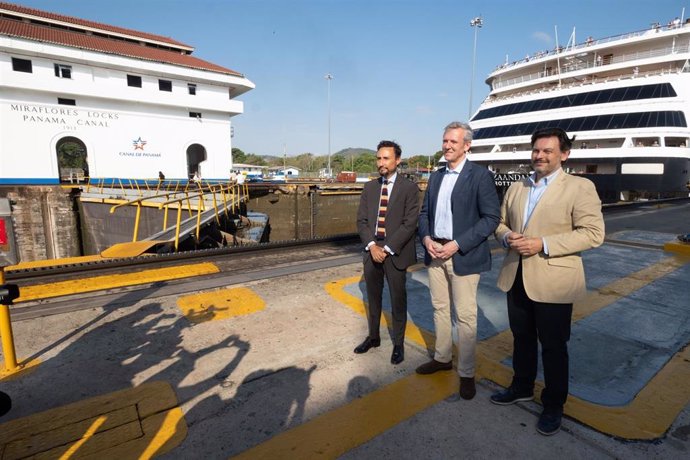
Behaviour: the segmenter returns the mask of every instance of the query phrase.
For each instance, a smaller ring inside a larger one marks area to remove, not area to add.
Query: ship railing
[[[682,27],[687,27],[687,25],[682,25],[678,26],[670,23],[666,25],[662,25],[658,23],[652,23],[652,27],[647,29],[606,37],[599,39],[588,38],[584,42],[570,46],[566,48],[562,46],[556,49],[546,51],[541,51],[522,59],[500,65],[493,71],[496,72],[523,64],[532,60],[540,59],[546,56],[553,56],[560,53],[569,52],[575,50],[590,48],[597,45],[626,40],[632,38],[643,36],[652,33],[676,29]]]
[[[107,178],[89,177],[83,191],[103,194],[105,190],[117,190],[122,197],[134,196],[141,197],[149,196],[155,192],[185,192],[208,189],[211,186],[232,184],[230,181],[198,180],[170,179],[157,179]],[[245,193],[249,192],[245,183],[241,188]]]
[[[481,104],[489,105],[527,95],[544,93],[592,84],[603,83],[613,80],[620,80],[645,78],[662,75],[675,74],[682,72],[682,67],[677,68],[653,70],[642,72],[636,72],[632,71],[628,73],[609,77],[588,77],[583,80],[566,83],[556,87],[542,87],[511,93],[510,96],[488,96]]]
[[[155,207],[164,211],[162,233],[172,229],[168,227],[169,209],[177,210],[176,223],[174,227],[174,245],[176,252],[179,248],[180,235],[184,232],[183,226],[188,225],[196,215],[195,223],[192,228],[198,242],[202,225],[213,218],[220,225],[220,217],[223,213],[226,219],[230,219],[230,213],[238,213],[242,203],[248,199],[248,187],[244,184],[227,184],[197,183],[195,188],[191,187],[186,190],[168,191],[140,197],[110,207],[110,214],[115,213],[118,209],[130,206],[136,206],[136,211],[133,231],[132,242],[138,241],[141,218],[141,211],[144,206]],[[181,218],[185,210],[190,215],[183,223]],[[211,214],[206,211],[213,211]]]
[[[669,55],[688,53],[690,50],[690,45],[682,45],[668,47],[658,48],[650,50],[614,56],[605,64],[598,62],[596,55],[592,55],[592,58],[585,61],[581,60],[567,62],[561,65],[560,76],[585,69],[597,67],[605,68],[610,65],[618,64]],[[527,82],[548,77],[558,77],[559,73],[553,70],[549,71],[541,71],[506,80],[497,80],[492,83],[492,89],[494,90],[509,86]]]

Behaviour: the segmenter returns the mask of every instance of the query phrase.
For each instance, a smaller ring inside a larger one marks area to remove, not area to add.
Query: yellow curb
[[[218,267],[211,263],[202,263],[197,264],[138,271],[124,274],[106,275],[45,284],[20,287],[20,296],[14,303],[47,298],[55,297],[135,285],[218,273]]]

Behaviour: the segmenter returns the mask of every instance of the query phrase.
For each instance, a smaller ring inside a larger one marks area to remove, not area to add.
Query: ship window
[[[650,125],[650,112],[645,112],[641,114],[641,118],[640,120],[639,127],[649,127]]]
[[[642,87],[641,88],[641,89],[638,97],[641,99],[645,99],[650,98],[653,96],[654,90],[655,85],[646,85]]]
[[[61,105],[65,105],[76,106],[76,100],[74,99],[62,98],[58,98],[58,104]]]
[[[619,129],[624,127],[627,114],[616,114],[611,117],[611,120],[607,128],[608,129]]]
[[[586,168],[585,172],[588,174],[596,174],[597,172],[597,165],[595,164],[587,164],[585,168]]]
[[[594,116],[590,117],[584,117],[580,127],[579,130],[584,131],[588,131],[592,129],[595,124],[598,117]]]
[[[626,127],[631,128],[635,128],[640,127],[641,117],[642,119],[642,114],[640,113],[630,113],[627,118],[626,121]]]
[[[62,78],[71,79],[71,75],[72,69],[71,65],[57,64],[58,63],[54,64],[54,72],[56,77]]]
[[[169,80],[158,79],[159,86],[159,90],[161,91],[172,92],[172,82]]]
[[[570,123],[566,131],[580,131],[582,125],[584,121],[583,117],[579,118],[575,118],[570,120]]]
[[[625,92],[626,92],[626,88],[617,88],[612,91],[612,93],[609,102],[618,102],[624,100]]]
[[[12,57],[12,67],[14,71],[32,73],[32,61],[26,59],[16,58]]]
[[[192,95],[196,95],[197,85],[192,83],[189,83],[187,84],[188,88],[188,94]]]
[[[141,88],[142,86],[142,77],[140,76],[131,75],[127,75],[127,85],[131,87],[136,87]]]
[[[643,87],[637,86],[636,87],[632,87],[628,88],[628,90],[626,94],[626,99],[624,100],[635,100],[639,98],[639,96],[640,92]]]
[[[194,118],[200,119],[202,118],[202,114],[199,112],[189,112],[189,117]]]

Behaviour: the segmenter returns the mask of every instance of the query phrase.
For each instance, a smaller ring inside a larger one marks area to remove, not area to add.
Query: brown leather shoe
[[[416,373],[424,375],[432,374],[439,371],[446,370],[452,370],[452,362],[444,363],[437,361],[435,359],[431,361],[421,365],[416,369]]]
[[[475,381],[474,377],[460,377],[460,383],[459,394],[462,399],[469,400],[473,399],[476,394],[476,390]]]

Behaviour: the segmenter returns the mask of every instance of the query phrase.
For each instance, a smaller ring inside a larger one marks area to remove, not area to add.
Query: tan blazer
[[[548,187],[533,211],[525,229],[523,218],[529,195],[529,179],[514,183],[509,187],[502,204],[500,222],[494,234],[501,243],[505,235],[512,230],[521,233],[528,237],[541,237],[545,239],[549,254],[541,253],[523,258],[523,283],[528,297],[534,301],[548,303],[572,303],[586,293],[585,277],[580,252],[601,245],[604,239],[605,232],[600,200],[592,181],[561,172]],[[506,292],[513,286],[520,258],[519,252],[508,249],[497,283],[498,287]]]

